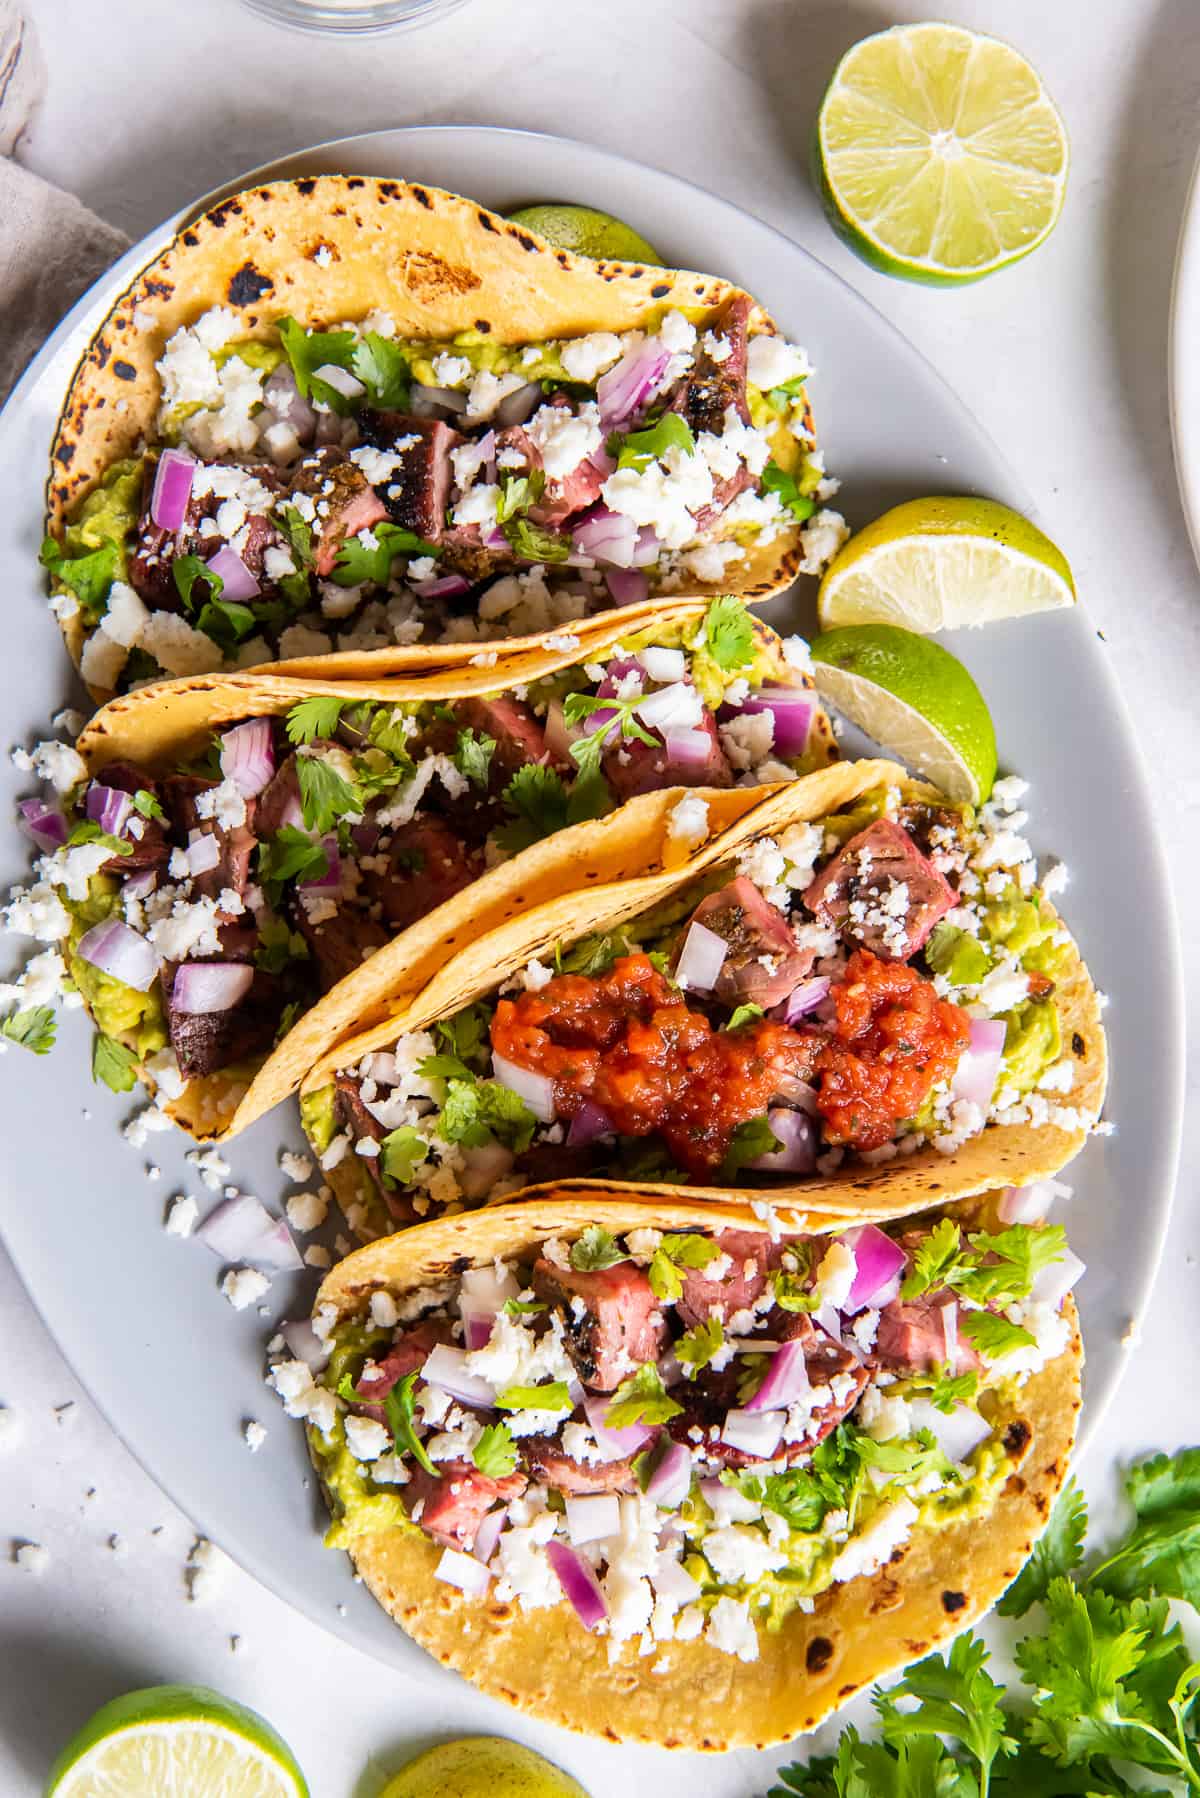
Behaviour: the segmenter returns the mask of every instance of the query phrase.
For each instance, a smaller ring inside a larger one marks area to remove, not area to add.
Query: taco
[[[303,1359],[277,1360],[269,1375],[291,1415],[306,1419],[310,1451],[333,1517],[325,1542],[348,1552],[357,1575],[415,1641],[491,1695],[554,1723],[612,1739],[705,1750],[764,1746],[811,1729],[856,1692],[959,1632],[997,1600],[1027,1557],[1064,1479],[1080,1403],[1081,1345],[1070,1291],[1082,1270],[1058,1227],[1002,1226],[994,1213],[845,1229],[817,1213],[793,1233],[767,1232],[745,1205],[594,1191],[509,1204],[421,1225],[350,1254],[322,1283]]]
[[[590,880],[619,881],[690,852],[688,788],[715,789],[713,817],[731,823],[763,801],[763,782],[790,780],[832,758],[833,736],[795,649],[729,599],[663,603],[652,619],[596,617],[575,634],[498,659],[460,649],[439,669],[421,647],[402,651],[409,673],[371,682],[324,683],[250,673],[157,684],[113,701],[47,766],[68,789],[63,810],[29,799],[21,808],[49,852],[38,868],[71,982],[84,997],[101,1031],[96,1065],[127,1088],[136,1072],[163,1092],[173,1116],[196,1136],[233,1134],[285,1096],[327,1046],[426,985],[453,953],[527,909],[575,886],[574,866],[586,855]],[[47,938],[46,912],[28,918]]]
[[[81,361],[53,445],[44,555],[67,644],[97,700],[148,679],[342,652],[348,661],[420,640],[480,642],[543,631],[665,591],[737,593],[750,600],[780,592],[802,568],[817,573],[846,535],[840,515],[820,509],[829,493],[807,398],[808,361],[748,294],[715,277],[572,256],[465,199],[422,186],[356,176],[318,176],[258,188],[225,200],[188,225],[123,293]]]
[[[1107,1059],[1097,997],[1074,942],[1036,883],[1035,863],[1013,825],[1016,783],[1002,783],[977,815],[908,780],[894,763],[843,763],[773,791],[752,814],[704,841],[682,865],[589,892],[586,858],[575,867],[576,891],[527,912],[447,962],[431,986],[380,1024],[329,1049],[305,1079],[300,1106],[308,1135],[360,1239],[466,1201],[490,1180],[493,1195],[581,1180],[738,1197],[751,1187],[773,1205],[897,1215],[1003,1184],[1021,1185],[1056,1172],[1079,1148],[1100,1114]]]

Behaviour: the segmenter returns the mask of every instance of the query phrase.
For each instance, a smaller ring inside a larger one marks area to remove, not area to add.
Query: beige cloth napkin
[[[128,246],[128,237],[86,209],[75,197],[49,184],[12,158],[45,88],[45,68],[31,27],[13,0],[0,0],[0,403],[55,324],[81,294]]]

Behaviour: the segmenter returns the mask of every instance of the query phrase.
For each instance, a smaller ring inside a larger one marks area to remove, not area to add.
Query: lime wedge
[[[471,1737],[439,1744],[408,1764],[381,1792],[378,1798],[587,1798],[586,1792],[575,1780],[532,1750],[500,1737]]]
[[[848,540],[825,574],[818,598],[820,624],[826,630],[851,624],[894,623],[923,634],[984,624],[1073,605],[1076,595],[1069,565],[1054,543],[1026,518],[998,502],[968,497],[939,497],[911,501],[895,507]]]
[[[508,215],[511,221],[539,234],[556,247],[596,259],[620,260],[662,266],[662,260],[657,251],[629,225],[601,211],[569,203],[554,202],[532,205]]]
[[[987,798],[995,779],[997,760],[994,727],[981,693],[965,667],[940,645],[892,625],[850,626],[820,635],[811,645],[815,681],[822,696],[882,748],[958,802],[978,804]]]
[[[1065,125],[1032,67],[1017,51],[997,40],[944,22],[898,26],[862,40],[844,55],[825,94],[818,117],[815,150],[818,183],[830,222],[855,252],[882,273],[946,286],[978,279],[1025,256],[1050,234],[1063,204],[1069,156]]]
[[[169,1685],[134,1691],[104,1706],[72,1741],[55,1764],[46,1787],[46,1798],[162,1798],[169,1793],[187,1794],[187,1798],[308,1798],[308,1787],[287,1745],[261,1716],[207,1688]]]

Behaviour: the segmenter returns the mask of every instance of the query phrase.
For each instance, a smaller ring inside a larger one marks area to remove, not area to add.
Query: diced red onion
[[[206,873],[217,867],[221,858],[221,849],[215,832],[196,832],[189,843],[187,851],[188,871],[193,877]]]
[[[366,391],[365,384],[347,370],[335,364],[323,364],[314,371],[314,376],[336,391],[344,398],[352,401],[361,397]]]
[[[580,1496],[568,1496],[565,1501],[565,1511],[569,1536],[572,1544],[577,1547],[618,1534],[620,1530],[620,1503],[616,1494],[596,1494]]]
[[[606,479],[617,470],[617,461],[608,451],[606,446],[602,444],[598,449],[594,450],[586,460],[586,465],[592,467],[601,475],[602,479]]]
[[[675,1509],[683,1503],[690,1491],[692,1472],[692,1458],[687,1446],[677,1442],[670,1442],[644,1487],[645,1496],[658,1506],[665,1509]]]
[[[704,705],[696,688],[687,681],[677,681],[668,686],[656,689],[639,701],[636,708],[636,715],[646,727],[663,729],[694,729],[704,721]]]
[[[507,1518],[504,1507],[487,1513],[479,1524],[471,1551],[474,1557],[486,1566],[490,1562],[507,1523]]]
[[[503,397],[498,404],[494,415],[496,424],[502,430],[524,424],[541,403],[543,396],[540,383],[532,380]]]
[[[655,1431],[650,1427],[640,1423],[618,1428],[610,1428],[605,1421],[612,1400],[609,1394],[585,1393],[582,1402],[585,1413],[598,1443],[610,1459],[624,1458],[635,1453],[654,1437]]]
[[[612,1134],[615,1127],[609,1115],[600,1107],[586,1100],[583,1105],[571,1120],[567,1141],[569,1146],[586,1145],[601,1136]]]
[[[856,1263],[856,1273],[847,1298],[841,1309],[848,1315],[854,1315],[870,1306],[879,1306],[881,1293],[899,1276],[906,1266],[908,1258],[904,1249],[874,1224],[867,1224],[844,1232],[835,1239],[853,1252]]]
[[[759,1503],[743,1494],[738,1488],[724,1484],[718,1477],[712,1477],[701,1482],[700,1492],[719,1523],[751,1522],[760,1517],[762,1508]]]
[[[814,1323],[836,1342],[843,1343],[841,1317],[838,1308],[826,1300],[812,1314]]]
[[[593,1569],[575,1550],[552,1538],[546,1545],[547,1556],[566,1597],[587,1629],[593,1630],[608,1617],[607,1604]]]
[[[465,1366],[466,1351],[446,1344],[438,1344],[430,1353],[421,1369],[421,1376],[428,1383],[439,1387],[461,1402],[474,1406],[493,1407],[497,1391],[491,1382],[467,1370]]]
[[[734,1408],[727,1412],[721,1431],[721,1442],[759,1459],[771,1459],[778,1449],[786,1419],[786,1412],[782,1410],[753,1411],[747,1408]]]
[[[651,527],[643,526],[639,530],[634,556],[634,566],[639,569],[652,565],[659,557],[662,547],[661,541]]]
[[[576,548],[583,554],[621,569],[632,568],[638,528],[633,519],[624,514],[612,512],[606,507],[600,506],[591,511],[586,518],[574,527],[571,534]]]
[[[446,1547],[435,1569],[434,1576],[437,1580],[455,1587],[469,1597],[480,1598],[486,1593],[490,1584],[491,1576],[485,1564],[473,1554],[469,1554]]]
[[[263,386],[263,399],[268,410],[277,420],[290,426],[300,442],[310,441],[317,425],[317,414],[312,404],[300,394],[291,365],[284,361],[274,369]]]
[[[413,382],[411,386],[409,409],[412,415],[418,417],[432,417],[443,411],[457,415],[467,412],[467,400],[465,395],[449,388]]]
[[[158,973],[159,959],[151,944],[121,920],[111,918],[91,928],[79,942],[76,952],[81,959],[125,985],[142,992],[148,991]]]
[[[463,1316],[464,1340],[467,1351],[474,1351],[486,1346],[490,1340],[494,1323],[494,1314],[472,1313]]]
[[[713,750],[712,740],[704,730],[685,728],[664,730],[663,736],[669,766],[688,768],[699,768],[709,760]]]
[[[926,1399],[915,1399],[909,1402],[912,1429],[930,1430],[942,1451],[951,1461],[961,1462],[982,1442],[992,1434],[991,1426],[970,1406],[960,1403],[947,1415]]]
[[[468,1147],[463,1149],[464,1165],[458,1176],[463,1196],[472,1201],[487,1197],[495,1183],[511,1172],[515,1158],[512,1150],[498,1142],[488,1142],[475,1147]]]
[[[461,575],[451,574],[413,583],[413,590],[422,600],[448,599],[460,597],[470,592],[470,583]]]
[[[615,364],[598,380],[596,392],[602,426],[607,430],[625,423],[648,401],[659,385],[669,362],[669,354],[657,339],[647,337],[641,344],[626,350]]]
[[[1040,1270],[1033,1279],[1030,1296],[1035,1301],[1046,1303],[1059,1307],[1066,1295],[1070,1292],[1086,1270],[1086,1266],[1074,1252],[1066,1248],[1061,1259]]]
[[[997,1207],[999,1220],[1006,1224],[1037,1224],[1044,1220],[1055,1198],[1071,1196],[1072,1188],[1053,1180],[1046,1180],[1024,1187],[1006,1187]]]
[[[806,750],[815,701],[807,688],[764,687],[734,707],[722,708],[722,716],[751,715],[769,711],[774,721],[773,751],[782,758],[801,756]]]
[[[263,791],[273,777],[276,767],[270,719],[249,719],[222,734],[221,740],[220,763],[222,774],[234,784],[243,797],[252,797]]]
[[[171,1001],[173,1009],[191,1015],[209,1015],[229,1011],[244,998],[253,983],[254,971],[250,965],[230,962],[185,962],[177,968],[172,988]]]
[[[317,1336],[310,1319],[303,1318],[283,1322],[280,1327],[280,1332],[293,1356],[302,1361],[314,1372],[322,1370],[328,1363],[332,1352],[331,1347]]]
[[[801,982],[787,998],[784,1019],[789,1024],[813,1011],[827,998],[832,980],[824,975]]]
[[[604,677],[597,689],[597,696],[603,698],[614,698],[618,696],[618,689],[630,674],[636,674],[638,678],[638,692],[643,684],[645,671],[638,657],[627,656],[611,660],[607,663]]]
[[[811,1392],[811,1384],[807,1372],[803,1344],[797,1340],[784,1342],[771,1358],[766,1375],[757,1392],[746,1401],[744,1409],[749,1413],[771,1411],[797,1403]]]
[[[196,467],[195,459],[181,450],[169,448],[163,450],[158,459],[152,491],[150,507],[151,520],[156,527],[174,534],[183,528],[189,506]]]
[[[640,651],[637,658],[651,679],[666,684],[685,681],[687,673],[687,660],[682,649],[657,646],[652,646]]]
[[[337,836],[330,833],[321,839],[321,845],[325,855],[326,867],[324,873],[299,883],[305,892],[335,891],[339,889],[342,877],[342,870]]]
[[[240,1195],[219,1203],[201,1223],[195,1235],[225,1262],[250,1262],[273,1271],[297,1271],[304,1264],[284,1220],[272,1217],[258,1199],[250,1195]]]
[[[873,1303],[873,1308],[881,1310],[898,1298],[902,1283],[902,1276],[898,1273],[894,1278],[881,1288],[875,1296]]]
[[[34,798],[21,801],[18,807],[23,828],[39,849],[51,854],[66,843],[68,833],[65,819],[61,811],[39,799]]]
[[[767,1114],[769,1127],[782,1146],[776,1151],[767,1153],[746,1164],[751,1170],[772,1173],[811,1173],[815,1168],[818,1148],[817,1133],[812,1118],[804,1111],[780,1107],[770,1109]]]
[[[953,1098],[977,1106],[985,1115],[990,1105],[1003,1055],[1007,1027],[1002,1020],[970,1019],[968,1044],[961,1056],[951,1083]]]
[[[702,1587],[672,1555],[660,1552],[651,1578],[656,1595],[667,1599],[679,1607],[692,1603],[702,1595]]]
[[[244,602],[258,596],[260,592],[259,583],[246,564],[229,543],[224,545],[206,562],[206,566],[223,581],[222,601]]]
[[[128,792],[93,781],[87,792],[85,808],[88,819],[98,824],[102,832],[120,838],[133,809],[132,798]]]
[[[155,868],[146,868],[135,873],[124,880],[121,890],[123,898],[143,900],[156,890],[158,877]]]
[[[618,606],[630,606],[643,603],[649,597],[649,586],[645,574],[639,569],[619,569],[610,567],[605,570],[605,580],[614,604]]]
[[[522,1068],[499,1054],[493,1054],[493,1072],[498,1082],[522,1098],[539,1121],[546,1123],[553,1122],[555,1115],[554,1081],[536,1071]]]
[[[720,936],[701,923],[693,922],[689,927],[679,958],[675,976],[679,985],[686,989],[702,992],[711,991],[715,985],[729,952],[729,944]]]

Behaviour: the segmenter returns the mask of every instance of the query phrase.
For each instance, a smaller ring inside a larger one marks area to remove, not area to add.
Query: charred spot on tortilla
[[[477,215],[480,225],[486,230],[493,233],[498,233],[498,227],[491,214],[483,209],[479,209]]]
[[[57,458],[65,467],[69,467],[73,459],[76,447],[73,442],[64,442],[58,447]]]
[[[434,206],[433,202],[428,193],[422,187],[414,186],[411,190],[418,203],[422,205],[429,210],[433,210]],[[392,189],[394,195],[396,190]]]
[[[483,319],[478,319],[474,321],[476,330],[485,335],[490,333],[492,328],[490,321]]]
[[[207,217],[209,223],[216,229],[222,229],[230,217],[240,215],[242,209],[240,203],[235,196],[220,203],[210,211]]]
[[[1072,1051],[1078,1057],[1082,1057],[1086,1052],[1086,1044],[1081,1032],[1075,1031],[1072,1037]]]
[[[962,1609],[967,1603],[966,1594],[960,1591],[944,1590],[941,1595],[942,1606],[946,1613],[951,1615]]]
[[[298,179],[295,184],[297,192],[306,197],[312,194],[315,189],[316,183],[315,179],[311,177],[303,177]],[[350,185],[355,185],[355,183],[350,183]]]
[[[651,290],[652,297],[659,298],[666,297],[670,292],[669,284],[657,283]]]
[[[147,277],[144,282],[144,294],[148,297],[155,297],[165,299],[171,298],[175,290],[171,283]]]
[[[429,299],[446,292],[465,294],[482,286],[481,278],[469,268],[450,264],[432,251],[414,250],[405,253],[401,265],[402,284],[412,292]]]
[[[120,379],[124,381],[135,381],[137,377],[137,370],[133,365],[121,359],[113,361],[113,373]]]
[[[805,1663],[808,1672],[815,1674],[823,1671],[832,1659],[834,1651],[834,1644],[827,1637],[817,1636],[808,1644],[805,1655]]]
[[[199,242],[199,238],[193,230],[189,229],[183,233],[181,241],[189,247],[196,247]]]
[[[1025,1451],[1031,1436],[1030,1426],[1024,1419],[1018,1418],[1012,1421],[1005,1433],[1003,1440],[1004,1449],[1010,1456],[1017,1457]]]
[[[273,279],[260,273],[248,260],[231,278],[227,290],[228,298],[231,305],[242,308],[259,300],[274,287]]]

